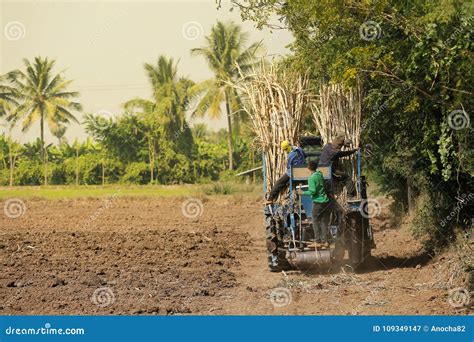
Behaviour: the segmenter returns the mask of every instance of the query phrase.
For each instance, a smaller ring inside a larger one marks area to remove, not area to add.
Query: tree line
[[[247,44],[248,34],[233,22],[225,23],[218,21],[212,28],[204,46],[190,50],[191,54],[205,59],[214,77],[203,82],[197,83],[178,74],[178,63],[168,56],[160,55],[155,63],[144,63],[144,69],[151,87],[151,97],[130,99],[124,103],[122,115],[113,118],[102,113],[84,113],[82,123],[76,118],[83,108],[77,100],[80,93],[70,90],[72,81],[65,78],[63,72],[54,73],[55,60],[36,56],[32,61],[24,59],[24,68],[12,71],[0,77],[0,115],[3,119],[5,129],[0,139],[0,185],[97,184],[120,182],[140,184],[165,184],[203,182],[223,178],[234,173],[235,169],[244,170],[255,165],[255,156],[250,146],[252,137],[245,125],[245,117],[241,111],[239,95],[227,82],[238,77],[237,69],[245,72],[252,67],[262,46],[260,42]],[[15,127],[20,127],[24,133],[39,121],[40,134],[36,141],[19,145],[10,134]],[[195,118],[203,117],[218,118],[224,114],[227,118],[227,130],[212,132],[203,124],[192,124]],[[68,126],[72,122],[81,123],[90,137],[87,141],[69,143],[65,138]],[[45,133],[48,128],[58,143],[45,143]]]

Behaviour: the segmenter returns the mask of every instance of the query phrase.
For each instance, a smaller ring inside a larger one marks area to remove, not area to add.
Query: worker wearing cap
[[[301,166],[306,164],[306,156],[304,152],[301,147],[296,146],[292,146],[287,140],[281,141],[281,147],[284,151],[288,153],[287,172],[278,179],[274,185],[271,190],[268,198],[267,203],[272,203],[277,198],[280,193],[287,185],[290,179],[291,172],[291,168],[295,166]]]
[[[339,162],[339,158],[349,156],[353,154],[359,150],[355,149],[345,151],[341,151],[343,146],[349,146],[351,142],[350,140],[346,140],[344,136],[340,134],[330,143],[327,143],[322,149],[319,161],[319,166],[327,166],[332,164],[332,172],[334,177],[344,183],[349,197],[356,197],[356,191],[353,182],[351,178],[341,167]]]

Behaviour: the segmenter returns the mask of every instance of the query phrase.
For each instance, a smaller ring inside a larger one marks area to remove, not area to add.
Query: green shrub
[[[231,181],[234,182],[238,182],[241,180],[236,176],[236,172],[231,170],[224,170],[220,172],[219,176],[219,180],[223,182],[227,182]]]
[[[88,153],[79,156],[78,158],[73,157],[66,159],[64,163],[66,172],[66,182],[69,184],[75,184],[76,180],[76,167],[79,172],[79,184],[89,184],[87,185],[102,184],[102,159],[100,155],[90,154],[92,153]]]
[[[65,164],[54,164],[50,163],[52,164],[48,164],[48,173],[50,178],[49,179],[48,183],[50,184],[54,184],[58,185],[67,183],[66,182],[67,176],[66,169],[64,165]]]
[[[229,183],[226,183],[216,182],[209,185],[203,186],[202,191],[207,195],[227,195],[232,194],[236,192],[235,188]]]
[[[191,183],[194,179],[194,175],[191,169],[191,164],[189,158],[182,154],[176,154],[175,156],[174,163],[171,168],[170,179],[171,183]]]
[[[5,169],[0,169],[0,186],[8,186],[10,183],[10,171],[11,170],[3,168]]]
[[[424,193],[418,197],[413,214],[413,219],[411,222],[410,227],[414,235],[419,238],[426,237],[427,239],[423,240],[425,249],[429,251],[435,251],[446,246],[455,239],[454,232],[455,220],[446,220],[450,216],[453,209],[449,205],[450,200],[439,195],[437,196]]]
[[[21,159],[18,164],[15,170],[14,181],[14,185],[40,185],[43,183],[44,175],[44,170],[43,165],[38,162],[25,159]]]
[[[135,163],[130,163],[126,168],[125,173],[122,177],[122,181],[125,183],[136,184],[146,184],[150,182],[151,177],[150,168],[148,164],[143,162],[139,162]]]
[[[240,181],[238,182],[216,182],[209,184],[201,186],[199,190],[206,195],[227,195],[239,193],[247,193],[256,192],[260,191],[260,186],[256,186],[255,184],[246,184]]]

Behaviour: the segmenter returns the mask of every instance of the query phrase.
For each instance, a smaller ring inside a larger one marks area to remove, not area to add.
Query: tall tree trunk
[[[228,144],[229,164],[229,170],[233,171],[233,144],[232,127],[231,114],[230,109],[229,98],[226,90],[225,93],[225,102],[227,115],[228,133]]]
[[[14,160],[12,152],[11,142],[9,142],[8,146],[9,150],[9,154],[10,172],[10,186],[13,186],[13,178],[14,164]]]
[[[79,146],[76,139],[76,157],[75,177],[75,183],[77,187],[79,184],[79,160],[78,162],[79,154]]]
[[[9,181],[10,186],[13,186],[14,180],[13,173],[14,175],[14,169],[13,165],[10,165],[10,183]]]
[[[102,186],[106,185],[105,184],[105,163],[106,162],[102,161]]]
[[[255,150],[251,149],[251,167],[252,169],[255,168],[255,156],[254,151]],[[256,173],[255,170],[252,174],[252,179],[254,185],[256,182]]]
[[[149,136],[148,140],[149,154],[149,158],[150,176],[150,184],[153,184],[154,180],[154,162],[155,158],[154,153],[154,141],[152,144],[152,140]]]
[[[11,124],[9,127],[8,144],[9,158],[10,174],[10,178],[9,182],[10,186],[13,186],[14,178],[14,166],[16,161],[17,155],[15,157],[13,154],[13,148],[12,146],[14,142],[13,143],[12,136],[12,131],[13,127]]]
[[[45,185],[48,185],[48,152],[46,147],[44,150],[45,160],[44,165],[45,181]]]
[[[414,207],[414,193],[412,184],[410,179],[407,179],[407,198],[408,208],[410,212],[413,211]]]
[[[48,182],[47,177],[47,173],[46,156],[44,142],[44,115],[42,110],[40,121],[40,130],[41,150],[41,156],[44,168],[44,185],[47,185]]]

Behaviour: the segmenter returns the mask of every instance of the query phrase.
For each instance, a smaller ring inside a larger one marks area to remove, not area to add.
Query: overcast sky
[[[202,57],[190,57],[190,49],[204,45],[204,36],[208,34],[216,20],[240,22],[244,30],[250,33],[250,41],[263,40],[268,54],[273,55],[287,54],[286,46],[292,41],[290,33],[281,30],[271,33],[267,30],[259,31],[249,22],[242,23],[239,11],[229,12],[230,5],[227,1],[218,11],[214,0],[160,1],[46,1],[0,0],[0,25],[2,32],[0,43],[0,74],[22,67],[22,59],[40,55],[56,59],[56,72],[65,69],[66,78],[75,80],[70,89],[81,92],[80,100],[86,112],[94,113],[99,112],[117,115],[121,113],[121,104],[134,97],[150,97],[150,89],[143,68],[145,62],[154,63],[161,53],[179,60],[178,71],[181,76],[186,76],[196,81],[212,77]],[[35,124],[25,135],[14,130],[14,137],[24,142],[39,136],[39,124]],[[78,137],[83,140],[85,134],[79,125],[71,125],[66,136],[69,142]],[[206,121],[214,130],[225,126],[225,119]],[[52,141],[48,133],[47,140]]]

